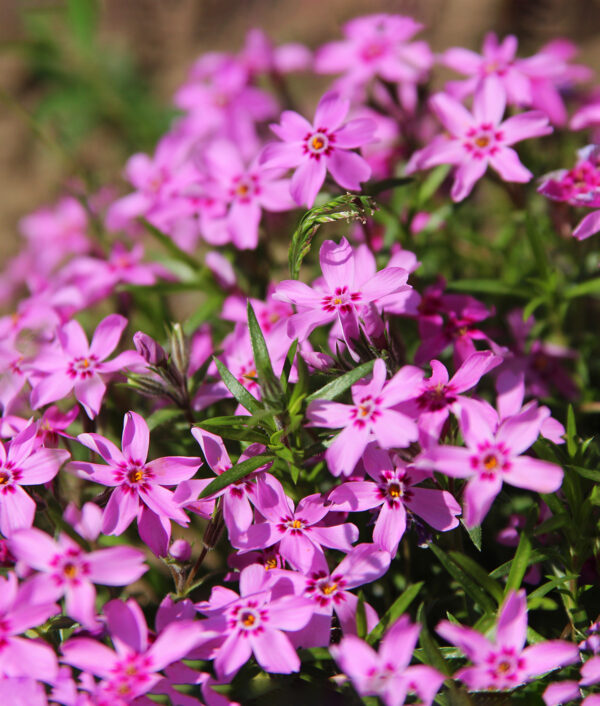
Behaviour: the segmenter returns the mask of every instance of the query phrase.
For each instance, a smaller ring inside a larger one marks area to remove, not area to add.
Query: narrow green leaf
[[[450,169],[450,165],[441,165],[438,167],[434,168],[423,182],[419,189],[417,196],[417,205],[422,206],[437,190],[448,174]]]
[[[546,296],[538,296],[533,299],[524,307],[523,312],[523,319],[524,321],[528,319],[538,307],[546,301]]]
[[[259,380],[275,380],[275,378],[269,354],[264,336],[250,301],[247,302],[247,314],[249,331],[256,368]]]
[[[497,567],[488,575],[495,579],[499,579],[509,574],[513,564],[514,558]],[[527,566],[543,561],[548,559],[548,549],[544,550],[533,550],[529,557]]]
[[[333,400],[340,396],[355,383],[365,377],[372,371],[375,361],[373,360],[362,364],[338,377],[307,397],[307,403],[318,399],[327,400]]]
[[[460,521],[476,549],[481,553],[482,547],[482,533],[481,526],[477,525],[471,528],[469,528],[465,525],[462,519]]]
[[[250,413],[255,414],[263,411],[263,405],[241,384],[218,358],[214,357],[214,360],[224,383],[237,401],[245,407]]]
[[[98,19],[98,3],[94,0],[68,0],[67,5],[67,20],[73,35],[77,41],[81,48],[88,50],[92,48],[93,41]]]
[[[407,609],[419,593],[424,583],[422,581],[408,586],[398,598],[394,602],[382,617],[379,622],[368,635],[366,640],[369,644],[373,644],[380,639],[386,629],[400,617]]]
[[[256,421],[255,417],[231,415],[206,419],[196,423],[197,426],[205,430],[222,437],[228,439],[260,443],[266,444],[267,440],[267,435],[253,425]]]
[[[575,581],[579,579],[579,575],[575,574],[569,574],[564,576],[551,579],[530,593],[528,595],[528,599],[541,597],[558,587],[570,581]]]
[[[298,339],[295,339],[288,350],[281,374],[279,379],[281,387],[285,390],[287,390],[287,385],[296,354],[298,346]]]
[[[149,233],[175,258],[183,262],[192,268],[196,272],[202,269],[201,264],[192,256],[179,248],[169,236],[161,231],[144,218],[140,218],[139,220]]]
[[[532,550],[531,542],[527,534],[523,532],[520,539],[508,576],[505,588],[505,596],[512,590],[516,591],[520,588],[521,583],[529,565],[529,561]]]
[[[576,423],[574,411],[572,404],[569,404],[568,409],[567,416],[566,437],[568,454],[572,458],[577,454],[577,436]]]
[[[565,295],[568,298],[574,298],[591,294],[600,294],[600,277],[592,279],[570,287],[566,290]]]
[[[486,590],[497,602],[500,606],[503,600],[503,590],[500,584],[489,576],[486,570],[475,561],[469,557],[459,552],[453,551],[449,553],[450,558],[462,568]]]
[[[410,177],[391,177],[368,183],[363,186],[362,192],[371,196],[376,196],[386,191],[410,184],[414,180]]]
[[[271,455],[261,455],[252,457],[236,464],[214,479],[203,491],[198,498],[201,499],[208,497],[237,481],[243,478],[262,466],[272,462],[275,458]]]
[[[367,629],[367,623],[365,605],[364,595],[361,589],[358,595],[358,600],[356,610],[356,633],[359,638],[364,639],[366,635]]]
[[[600,483],[600,471],[595,470],[586,468],[581,466],[569,465],[566,468],[571,469],[577,473],[581,477],[591,480],[597,483]]]
[[[454,578],[463,589],[484,611],[489,612],[495,611],[495,606],[487,595],[476,582],[472,580],[468,574],[439,547],[430,542],[429,546],[447,572]]]

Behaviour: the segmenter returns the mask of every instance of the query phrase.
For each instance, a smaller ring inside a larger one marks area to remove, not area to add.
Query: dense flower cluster
[[[425,41],[412,39],[423,27],[408,16],[372,15],[345,24],[344,38],[311,51],[297,44],[275,48],[261,32],[253,31],[239,54],[211,53],[199,58],[174,100],[181,113],[152,155],[134,154],[124,172],[134,191],[107,204],[67,197],[22,219],[23,248],[2,276],[0,300],[17,308],[0,319],[0,527],[4,575],[0,579],[0,703],[38,706],[149,706],[161,694],[174,706],[235,705],[230,687],[249,660],[268,673],[298,673],[305,655],[337,664],[361,696],[379,696],[386,706],[432,702],[450,672],[440,672],[438,645],[430,634],[412,665],[421,626],[393,608],[383,617],[381,592],[358,593],[401,567],[401,544],[409,535],[452,568],[454,580],[485,575],[482,616],[473,629],[450,616],[437,625],[437,635],[451,645],[449,666],[464,654],[471,663],[453,674],[469,691],[516,689],[542,674],[580,660],[577,643],[527,632],[527,595],[518,587],[534,554],[494,575],[439,548],[466,528],[473,539],[510,486],[549,502],[539,520],[546,535],[562,526],[555,509],[565,472],[555,449],[564,443],[565,427],[539,399],[553,389],[572,399],[578,390],[564,364],[573,352],[535,337],[533,313],[515,310],[493,326],[494,310],[471,295],[454,292],[442,279],[422,288],[417,255],[378,233],[366,197],[346,194],[378,179],[404,183],[400,176],[442,165],[454,166],[451,201],[467,199],[490,165],[504,182],[528,183],[533,176],[512,147],[568,123],[562,90],[590,77],[586,68],[571,63],[574,46],[554,41],[529,58],[517,58],[517,39],[486,36],[481,55],[461,48],[448,49],[437,61],[465,75],[423,103],[418,99],[437,60]],[[286,224],[285,213],[316,204],[316,217],[291,250],[292,279],[271,275],[262,293],[249,280],[258,275],[259,258],[244,273],[239,251],[269,248],[268,237]],[[583,151],[575,168],[546,176],[540,192],[571,205],[600,206],[598,153],[595,147]],[[135,297],[177,286],[205,290],[206,304],[185,326],[173,325],[167,351],[160,342],[162,327]],[[284,87],[287,72],[309,70],[338,77],[318,101],[312,122],[264,86]],[[320,273],[307,284],[296,276],[319,223],[338,218],[363,220],[347,237],[323,240],[318,251]],[[547,705],[563,703],[600,679],[597,655],[582,665],[580,681],[555,682],[544,694]],[[202,561],[225,535],[230,572],[208,574]],[[430,215],[389,202],[387,215],[417,231]],[[155,235],[175,259],[144,260],[149,236]],[[572,235],[581,240],[600,229],[599,210],[586,217]],[[554,562],[553,586],[532,599],[532,611],[552,588],[576,580]],[[143,602],[131,585],[156,574]],[[92,223],[113,235],[99,243],[92,236]],[[578,607],[565,599],[573,632]],[[145,618],[159,602],[152,631]],[[517,522],[507,544],[519,544]],[[416,333],[407,349],[402,329]],[[189,545],[203,524],[202,541]]]

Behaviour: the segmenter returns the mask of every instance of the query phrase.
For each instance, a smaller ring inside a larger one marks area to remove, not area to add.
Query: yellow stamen
[[[334,592],[337,588],[338,584],[336,583],[327,583],[326,585],[322,587],[322,591],[325,595],[329,595]]]
[[[133,483],[137,483],[141,481],[143,479],[144,475],[143,471],[140,469],[135,469],[130,471],[129,470],[128,477],[129,481]]]
[[[296,519],[291,523],[290,527],[294,529],[301,529],[302,527],[302,523],[301,521]]]
[[[498,465],[498,461],[495,455],[489,453],[483,460],[483,465],[487,470],[491,470],[495,469]]]
[[[77,567],[71,563],[67,563],[63,568],[63,571],[66,577],[70,579],[74,578],[77,574]]]
[[[486,136],[479,136],[474,141],[477,146],[481,148],[487,147],[490,141],[490,138]]]
[[[319,136],[316,136],[312,138],[311,143],[312,147],[316,150],[320,150],[324,147],[325,143],[323,138]]]

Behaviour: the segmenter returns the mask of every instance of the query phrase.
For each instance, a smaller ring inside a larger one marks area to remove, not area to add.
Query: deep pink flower
[[[577,645],[561,640],[555,640],[537,643],[524,649],[527,627],[527,604],[525,590],[517,592],[511,591],[507,596],[498,614],[494,641],[489,640],[480,633],[472,629],[443,620],[436,628],[437,632],[449,642],[457,646],[469,659],[474,665],[461,668],[454,676],[466,684],[470,690],[509,690],[529,681],[535,677],[564,665],[579,661],[579,651]]]
[[[115,349],[127,322],[126,318],[117,314],[111,314],[99,323],[90,345],[81,325],[74,319],[57,329],[57,345],[48,348],[37,356],[31,365],[32,368],[44,374],[35,384],[31,396],[31,404],[34,409],[66,397],[72,390],[90,418],[95,417],[99,412],[106,389],[105,376],[119,371],[126,367],[143,364],[143,359],[134,351],[125,351],[110,361],[103,362]]]
[[[0,577],[0,681],[5,677],[29,677],[50,683],[54,681],[58,670],[57,659],[51,647],[43,641],[29,638],[18,637],[21,633],[40,626],[50,617],[60,612],[59,607],[53,602],[49,601],[33,603],[28,584],[18,584],[15,574],[11,572],[7,577]]]
[[[57,542],[40,530],[33,528],[16,531],[9,539],[10,550],[18,560],[39,572],[30,582],[34,602],[55,601],[65,594],[66,600],[65,613],[88,628],[94,628],[97,624],[95,617],[95,583],[114,586],[124,586],[137,580],[148,568],[144,563],[143,553],[131,547],[112,547],[87,553],[65,533],[61,533]]]
[[[425,450],[416,461],[421,468],[435,469],[449,476],[469,479],[464,496],[465,525],[472,527],[481,523],[504,482],[517,487],[544,493],[553,493],[561,486],[563,475],[561,467],[543,460],[520,455],[537,440],[543,420],[548,416],[533,406],[520,413],[503,421],[496,431],[482,418],[466,409],[462,413],[461,430],[468,448],[449,446],[436,446]]]
[[[425,41],[412,42],[408,41],[424,26],[411,17],[380,13],[356,18],[343,25],[344,40],[327,43],[318,49],[315,59],[315,70],[319,73],[341,73],[345,75],[335,83],[342,90],[360,88],[371,79],[378,77],[393,85],[398,85],[399,98],[405,110],[413,112],[417,101],[416,85],[425,79],[433,63],[433,54]]]
[[[215,587],[209,601],[196,606],[199,611],[209,616],[203,623],[203,629],[214,631],[220,635],[220,644],[214,660],[216,674],[224,681],[230,681],[244,663],[254,654],[256,660],[266,672],[287,673],[300,671],[300,660],[285,632],[299,630],[305,626],[313,613],[313,603],[309,599],[293,595],[274,596],[266,586],[264,568],[258,565],[252,565],[242,570],[240,577],[240,596],[230,589]]]
[[[370,444],[365,451],[363,457],[365,469],[372,480],[346,482],[335,488],[328,497],[337,510],[356,512],[381,507],[373,532],[374,543],[394,556],[407,525],[407,518],[417,516],[439,531],[447,531],[459,525],[457,517],[461,512],[460,507],[454,498],[449,492],[437,489],[416,487],[416,485],[431,477],[429,473],[407,465],[396,457],[392,458],[389,453],[380,449],[374,444]]]
[[[260,164],[257,157],[247,167],[236,145],[226,140],[213,140],[202,155],[207,172],[207,179],[203,186],[204,192],[211,198],[224,204],[225,214],[217,218],[206,218],[203,223],[203,235],[210,244],[220,245],[231,241],[239,249],[253,249],[257,246],[259,225],[263,210],[275,212],[293,209],[295,204],[290,195],[290,179],[281,179],[286,168],[273,168]]]
[[[102,532],[106,534],[121,535],[140,512],[138,527],[143,540],[158,554],[166,556],[170,524],[168,520],[172,519],[185,526],[190,520],[174,500],[172,492],[163,487],[175,485],[192,477],[203,461],[197,457],[164,457],[147,462],[149,442],[149,431],[145,420],[133,411],[125,414],[122,441],[122,451],[110,440],[98,434],[86,433],[78,435],[79,442],[101,455],[108,465],[85,462],[72,462],[68,468],[83,477],[100,484],[115,488],[104,510]]]
[[[280,482],[268,473],[258,478],[258,489],[254,503],[256,508],[265,518],[264,522],[251,525],[246,533],[235,539],[237,547],[246,550],[268,548],[279,541],[279,553],[297,570],[306,573],[314,566],[315,561],[324,560],[322,545],[340,551],[349,552],[358,537],[358,530],[355,525],[348,523],[326,526],[322,522],[332,508],[317,494],[310,495],[302,499],[295,508],[291,499],[286,495]]]
[[[360,382],[352,386],[353,405],[321,400],[312,401],[307,408],[307,416],[310,420],[310,426],[344,429],[327,448],[326,457],[329,469],[333,475],[350,475],[370,441],[375,440],[383,448],[402,448],[417,440],[418,434],[417,426],[413,420],[395,409],[398,403],[415,396],[422,373],[417,367],[405,366],[392,378],[386,382],[386,366],[382,359],[377,359],[374,365],[372,379],[367,382]]]
[[[21,486],[45,484],[55,477],[61,466],[71,455],[65,450],[40,448],[36,436],[38,424],[32,422],[24,429],[6,446],[0,441],[0,531],[6,538],[16,530],[33,526],[36,504]]]
[[[338,645],[330,647],[330,652],[339,666],[350,678],[354,687],[361,696],[379,696],[386,706],[402,706],[409,692],[416,693],[422,706],[430,706],[445,677],[430,666],[424,665],[409,666],[420,630],[420,625],[412,624],[407,616],[401,616],[387,631],[383,639],[378,653],[364,641],[354,636],[344,637]]]
[[[285,280],[276,285],[274,298],[297,305],[298,312],[289,318],[287,332],[290,338],[306,339],[315,327],[334,321],[339,321],[347,344],[351,347],[351,341],[359,337],[359,319],[363,307],[384,298],[388,300],[390,295],[407,291],[411,289],[407,284],[408,272],[401,267],[388,267],[376,273],[365,281],[360,275],[360,264],[356,259],[355,252],[346,239],[342,238],[339,245],[330,240],[324,241],[319,252],[320,264],[324,279],[324,285],[322,289],[311,288],[298,280]]]
[[[504,89],[496,78],[489,78],[476,90],[471,114],[463,105],[445,93],[434,94],[429,105],[449,133],[436,137],[431,144],[413,154],[405,170],[408,174],[442,164],[451,164],[457,166],[451,196],[454,201],[460,201],[469,195],[476,181],[484,175],[489,163],[505,182],[528,182],[534,175],[520,163],[517,153],[510,146],[524,139],[546,135],[552,132],[547,116],[540,111],[531,111],[513,116],[502,122],[506,100]]]
[[[391,555],[372,544],[360,544],[353,548],[334,570],[330,571],[326,561],[317,562],[309,574],[301,575],[296,572],[282,571],[271,571],[270,575],[275,574],[273,581],[274,586],[278,580],[291,581],[295,585],[297,593],[312,600],[314,604],[314,614],[303,629],[290,635],[294,645],[304,647],[327,646],[331,639],[331,619],[334,611],[345,635],[355,635],[358,597],[349,590],[376,580],[386,573],[390,565]],[[374,628],[379,620],[376,612],[366,601],[364,605],[368,631]]]
[[[578,160],[575,166],[569,170],[559,170],[548,174],[543,177],[538,191],[549,198],[558,201],[566,202],[573,206],[582,206],[593,208],[600,206],[600,145],[589,145],[577,152]],[[600,231],[600,210],[596,210],[584,217],[573,231],[573,236],[579,240],[583,240]]]
[[[75,637],[62,644],[63,661],[89,674],[96,675],[103,680],[99,686],[108,703],[119,703],[119,698],[128,704],[135,698],[150,691],[163,677],[158,673],[168,665],[186,656],[192,649],[207,637],[200,623],[192,620],[175,620],[164,627],[154,641],[149,643],[147,626],[141,608],[131,599],[126,602],[112,600],[103,607],[108,627],[116,652],[98,641],[84,637]],[[107,699],[112,694],[114,701]]]
[[[417,424],[419,428],[419,442],[424,447],[439,441],[440,434],[450,412],[459,418],[462,408],[468,406],[490,420],[492,424],[496,422],[496,413],[486,401],[460,394],[476,386],[483,375],[502,363],[502,358],[488,351],[474,353],[465,360],[451,379],[445,366],[438,360],[431,360],[432,376],[426,380],[424,374],[416,397],[400,404],[399,410],[411,417],[417,418]]]
[[[259,161],[272,168],[297,167],[290,184],[290,192],[296,203],[311,208],[329,170],[336,182],[346,189],[360,190],[360,184],[370,178],[371,170],[366,161],[359,155],[350,151],[372,141],[376,126],[375,122],[367,118],[358,119],[342,124],[350,108],[350,101],[342,98],[336,92],[329,92],[322,97],[317,107],[312,125],[298,113],[287,111],[282,112],[280,125],[271,125],[271,129],[283,142],[266,145]]]

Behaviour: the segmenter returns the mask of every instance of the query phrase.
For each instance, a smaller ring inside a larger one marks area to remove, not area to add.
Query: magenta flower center
[[[509,688],[518,684],[524,679],[522,673],[525,667],[525,661],[513,648],[503,647],[500,651],[490,654],[486,661],[489,667],[489,674],[494,683],[495,687],[499,689]]]
[[[122,463],[115,471],[115,479],[131,490],[147,490],[150,486],[150,482],[154,477],[152,471],[139,460],[129,459],[128,464]]]
[[[90,355],[86,357],[81,356],[73,359],[69,364],[67,370],[67,374],[72,378],[88,379],[95,373],[95,369],[97,365],[98,360],[95,355]]]
[[[470,153],[473,158],[480,159],[493,155],[498,151],[503,139],[503,133],[499,130],[491,123],[483,123],[477,127],[472,127],[467,131],[463,141],[463,145],[466,151]]]
[[[373,62],[385,55],[388,51],[388,43],[381,39],[373,39],[364,46],[361,51],[361,58],[367,62]]]
[[[313,574],[307,580],[307,586],[306,591],[307,595],[311,597],[322,607],[326,607],[332,602],[337,604],[343,602],[345,599],[343,592],[347,583],[342,574],[337,573],[330,576],[321,571]]]
[[[354,307],[355,302],[361,301],[361,292],[350,292],[347,286],[342,287],[337,287],[332,295],[325,296],[321,301],[322,309],[327,312],[333,312],[337,310],[343,313],[349,313]]]
[[[231,192],[231,197],[243,203],[249,203],[259,192],[258,180],[256,176],[251,175],[247,176],[236,177],[233,181],[233,184]]]
[[[294,518],[288,517],[286,518],[282,518],[282,523],[280,526],[282,530],[288,529],[292,534],[302,534],[306,528],[306,524],[305,521],[299,518]]]
[[[479,454],[470,458],[471,466],[479,475],[480,479],[487,480],[492,480],[496,478],[497,474],[502,474],[507,472],[511,469],[510,457],[507,448],[502,444],[491,444],[487,442],[479,446]]]
[[[21,478],[23,474],[20,469],[12,467],[12,462],[8,461],[4,467],[0,469],[0,493],[4,495],[15,492],[14,486]]]
[[[233,629],[237,628],[244,634],[254,632],[261,633],[264,629],[264,625],[268,620],[268,615],[267,610],[259,607],[256,601],[249,601],[244,605],[236,605],[230,613],[230,627]]]
[[[456,399],[452,386],[439,383],[427,388],[420,396],[417,401],[420,407],[429,411],[438,411],[452,404]]]
[[[335,141],[335,135],[328,133],[325,128],[320,128],[313,133],[309,133],[305,136],[303,144],[303,150],[304,154],[308,154],[310,158],[313,158],[319,161],[322,155],[329,156],[333,150],[333,144]]]
[[[379,408],[382,401],[379,397],[375,398],[370,395],[367,395],[360,399],[358,404],[350,411],[350,417],[356,427],[362,428],[369,422],[374,422],[382,414]]]
[[[403,471],[385,471],[380,474],[380,478],[378,484],[378,494],[381,500],[386,502],[390,508],[395,509],[412,499],[413,494],[409,487],[411,482],[410,477],[405,475]]]

